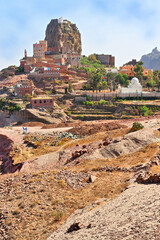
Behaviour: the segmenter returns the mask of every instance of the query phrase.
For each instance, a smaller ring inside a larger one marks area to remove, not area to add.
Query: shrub
[[[58,179],[58,182],[61,187],[65,187],[67,185],[64,179],[60,179],[59,181]]]
[[[51,213],[52,217],[53,216],[55,221],[60,221],[61,220],[63,216],[63,212],[55,210],[54,209]]]
[[[15,209],[17,210],[12,211],[12,215],[19,215],[20,214],[20,210],[19,209]]]
[[[91,100],[91,96],[89,95],[88,94],[86,98],[88,102],[89,101]]]
[[[94,104],[94,102],[90,101],[83,101],[83,103],[81,104],[88,106],[93,106]]]
[[[68,114],[67,115],[71,116],[72,115],[70,110],[69,112],[68,110]]]
[[[100,100],[98,103],[98,104],[103,105],[107,104],[106,103],[106,101],[104,100]]]
[[[149,112],[149,109],[145,106],[144,105],[141,109],[141,110],[143,114],[143,116],[147,117]]]
[[[0,99],[0,109],[3,111],[9,111],[10,114],[14,112],[14,111],[18,111],[22,109],[22,107],[18,104],[14,103],[9,100],[5,98],[1,98],[3,99]]]
[[[79,114],[79,119],[82,120],[84,120],[84,116],[80,115]]]
[[[141,123],[137,122],[134,122],[132,127],[129,132],[134,132],[144,128],[144,127]]]

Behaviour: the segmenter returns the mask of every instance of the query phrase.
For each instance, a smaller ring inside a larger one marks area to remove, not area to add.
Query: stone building
[[[132,60],[124,64],[123,66],[127,65],[131,65],[135,66],[138,62],[136,59],[132,59]]]
[[[95,55],[97,59],[98,60],[102,63],[100,64],[106,65],[108,67],[115,67],[115,57],[111,55],[101,54],[95,54]]]
[[[33,44],[33,57],[38,57],[45,58],[45,53],[47,50],[47,41],[43,40],[45,41],[39,41],[39,43]]]
[[[14,92],[15,96],[20,97],[18,98],[23,98],[26,94],[30,94],[32,96],[33,89],[32,86],[31,82],[27,80],[22,80],[18,82],[17,82],[14,87]]]
[[[40,107],[45,108],[53,108],[53,104],[54,104],[53,98],[32,98],[31,100],[31,104],[32,108],[42,108]]]
[[[77,53],[69,53],[67,54],[66,63],[72,65],[70,66],[80,67],[81,65],[81,55]]]

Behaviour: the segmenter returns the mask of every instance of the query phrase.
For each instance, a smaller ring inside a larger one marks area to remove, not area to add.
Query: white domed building
[[[118,89],[118,93],[123,94],[138,93],[138,94],[142,93],[142,85],[140,83],[138,78],[134,77],[131,81],[128,87],[121,87],[119,84]]]

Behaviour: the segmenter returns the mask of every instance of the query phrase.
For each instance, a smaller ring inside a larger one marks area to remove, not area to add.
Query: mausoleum
[[[139,81],[138,78],[134,77],[134,79],[133,77],[128,87],[121,87],[119,84],[118,89],[118,93],[123,94],[137,93],[139,93],[137,94],[142,93],[142,86]]]

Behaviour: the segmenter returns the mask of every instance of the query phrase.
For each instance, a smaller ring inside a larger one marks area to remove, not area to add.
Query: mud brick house
[[[54,104],[53,98],[47,98],[43,97],[45,98],[32,98],[31,100],[31,104],[32,108],[42,108],[40,107],[45,108],[53,108],[53,104]]]
[[[45,58],[45,53],[47,50],[47,41],[39,41],[39,43],[37,43],[33,44],[33,55],[34,57],[38,57]]]
[[[26,94],[30,94],[32,96],[33,89],[32,86],[31,82],[26,80],[21,80],[21,81],[16,84],[15,84],[14,88],[14,92],[15,96],[20,97],[18,98],[23,98]]]
[[[127,74],[130,80],[131,79],[133,78],[135,74],[134,71],[135,65],[125,65],[119,68],[119,73],[123,74]],[[145,69],[145,67],[143,67],[143,73],[144,79],[146,79],[154,72],[150,69]]]

